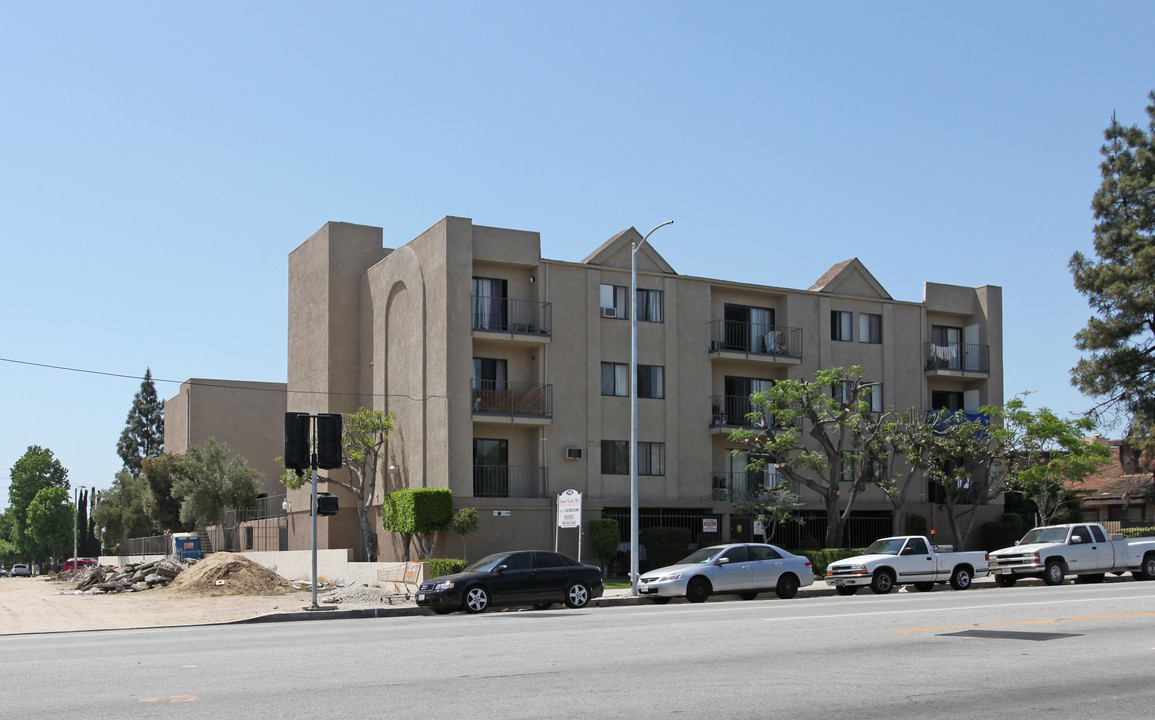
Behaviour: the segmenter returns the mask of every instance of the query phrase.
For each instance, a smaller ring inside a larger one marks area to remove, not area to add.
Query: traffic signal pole
[[[300,477],[307,466],[311,471],[311,500],[310,504],[312,520],[311,536],[311,605],[303,609],[309,611],[334,610],[335,606],[321,607],[317,603],[318,569],[317,547],[318,543],[318,514],[330,515],[337,511],[335,497],[326,494],[326,499],[333,502],[323,511],[318,505],[318,468],[335,469],[342,466],[342,417],[338,414],[325,414],[313,415],[289,412],[285,417],[285,460],[286,468],[295,470]]]

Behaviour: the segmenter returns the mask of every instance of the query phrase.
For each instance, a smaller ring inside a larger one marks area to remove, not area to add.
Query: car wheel
[[[466,591],[464,601],[464,609],[470,613],[479,613],[484,611],[489,606],[489,596],[487,590],[481,586],[473,586]]]
[[[1016,583],[1018,578],[1013,575],[997,575],[993,577],[996,585],[1002,587],[1013,587]]]
[[[552,607],[553,603],[551,602],[543,602],[541,603],[537,603],[533,605],[533,609],[538,610],[546,610]]]
[[[955,590],[966,590],[972,585],[972,576],[969,568],[962,567],[958,567],[953,572],[950,579],[950,585]]]
[[[565,599],[566,606],[573,609],[579,609],[585,607],[590,602],[590,591],[588,586],[582,583],[574,583],[566,590]]]
[[[1062,584],[1066,576],[1066,571],[1063,563],[1058,560],[1052,560],[1047,562],[1043,576],[1043,580],[1046,585],[1055,586]]]
[[[454,611],[450,608],[439,607],[437,608],[431,608],[435,614],[442,615],[449,614]]]
[[[652,603],[658,605],[664,605],[670,602],[672,598],[660,596],[655,597],[651,598]]]
[[[858,592],[859,586],[845,586],[843,587],[836,587],[836,591],[838,595],[843,596],[853,596]]]
[[[1155,580],[1155,553],[1149,553],[1145,556],[1139,571],[1132,572],[1132,576],[1137,580],[1148,581]]]
[[[921,592],[928,592],[934,589],[934,582],[918,582],[914,583],[914,587]]]
[[[757,592],[744,592],[739,594],[740,599],[746,601],[754,600],[758,594]]]
[[[698,603],[705,602],[708,598],[712,589],[709,581],[705,578],[700,576],[694,578],[689,581],[686,592],[686,597],[689,602],[694,603]]]
[[[882,569],[875,572],[870,585],[872,592],[882,595],[887,594],[894,588],[895,579],[890,570]]]
[[[797,595],[800,583],[797,577],[793,574],[787,573],[779,578],[775,591],[777,596],[781,599],[792,599]]]

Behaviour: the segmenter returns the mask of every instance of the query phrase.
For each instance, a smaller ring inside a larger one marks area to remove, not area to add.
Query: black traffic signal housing
[[[343,461],[342,432],[342,415],[333,413],[317,414],[317,467],[321,469],[336,469],[342,467]]]
[[[322,492],[318,492],[316,500],[316,514],[319,516],[329,516],[337,514],[339,509],[338,497],[330,493]]]
[[[285,416],[285,441],[284,464],[287,469],[294,470],[305,470],[311,468],[311,457],[310,448],[311,430],[310,415],[303,413],[287,412]]]

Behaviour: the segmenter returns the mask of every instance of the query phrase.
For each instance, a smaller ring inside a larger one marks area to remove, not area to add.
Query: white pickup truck
[[[936,583],[949,582],[953,589],[962,590],[969,588],[974,578],[987,576],[989,571],[987,555],[984,551],[964,552],[950,552],[951,548],[934,546],[924,536],[900,536],[877,540],[865,549],[864,554],[834,562],[828,565],[825,576],[828,585],[833,585],[839,595],[854,595],[860,587],[867,586],[876,594],[887,594],[897,585],[913,585],[920,591],[930,591]]]
[[[1123,539],[1119,536],[1108,536],[1101,524],[1081,523],[1039,527],[1031,530],[1014,546],[993,551],[989,554],[992,573],[998,586],[1010,587],[1021,577],[1041,577],[1046,585],[1059,585],[1070,575],[1076,575],[1082,582],[1101,582],[1108,572],[1120,574],[1129,570],[1137,580],[1155,580],[1155,538],[1143,539]]]

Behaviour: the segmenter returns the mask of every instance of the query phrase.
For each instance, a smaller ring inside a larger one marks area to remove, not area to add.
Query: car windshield
[[[863,553],[867,555],[874,554],[898,555],[906,539],[902,538],[887,538],[878,540],[873,543],[866,548]]]
[[[503,560],[509,556],[509,553],[500,553],[488,556],[476,561],[465,568],[464,572],[487,572],[491,571]]]
[[[1062,543],[1066,541],[1068,529],[1064,527],[1051,527],[1049,528],[1035,528],[1029,531],[1024,535],[1019,544],[1023,545],[1039,543]]]
[[[679,561],[677,564],[686,564],[709,563],[713,561],[725,548],[725,546],[713,546],[702,548],[696,551]]]

